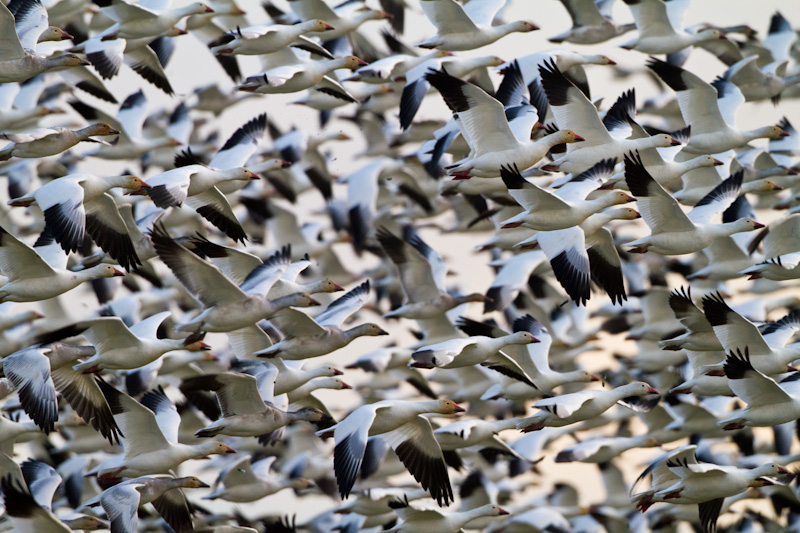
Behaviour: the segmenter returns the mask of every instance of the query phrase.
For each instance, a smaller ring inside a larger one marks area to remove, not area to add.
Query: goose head
[[[74,67],[84,65],[88,65],[92,64],[88,61],[75,54],[68,53],[60,56],[55,57],[47,58],[47,62],[54,66],[67,67]]]
[[[312,407],[308,407],[299,410],[293,413],[294,417],[298,419],[313,422],[318,422],[322,421],[331,420],[330,416],[318,409]]]
[[[509,32],[514,32],[525,33],[535,31],[540,29],[540,27],[533,23],[528,21],[517,21],[507,24],[506,26]]]
[[[115,129],[110,124],[100,122],[91,125],[86,129],[90,136],[102,136],[115,135],[120,134],[120,131]]]
[[[176,485],[177,487],[188,488],[209,488],[209,485],[205,483],[197,477],[193,476],[184,477],[175,479]]]
[[[324,278],[317,283],[315,287],[315,292],[326,293],[339,292],[345,290],[344,288],[336,283],[332,280],[328,278]]]
[[[510,344],[522,344],[520,345],[535,343],[541,342],[537,338],[533,336],[530,332],[526,331],[518,331],[506,337],[506,342]]]
[[[132,175],[123,175],[114,180],[116,186],[127,189],[129,195],[146,195],[146,190],[153,188],[139,177]]]
[[[622,204],[636,201],[636,199],[623,191],[613,191],[599,198],[602,204],[609,206]]]
[[[561,130],[555,134],[560,144],[561,143],[572,143],[585,141],[585,139],[576,133],[572,130]]]
[[[343,371],[339,370],[330,364],[324,364],[320,366],[313,369],[314,376],[321,377],[338,376],[343,375]]]
[[[257,174],[250,170],[244,167],[241,167],[234,169],[230,172],[231,180],[240,181],[244,181],[259,180],[260,178]]]
[[[607,211],[607,214],[614,220],[633,220],[641,218],[641,214],[636,210],[632,208],[625,207],[621,208],[617,208]]]
[[[384,330],[376,324],[372,323],[365,323],[348,330],[351,335],[360,336],[376,336],[389,335],[389,333]]]
[[[206,447],[206,455],[223,454],[234,454],[238,452],[220,441],[213,441],[209,443],[204,443],[199,446]]]
[[[582,54],[582,62],[586,64],[603,65],[616,65],[617,63],[605,55],[599,54]]]
[[[668,147],[681,145],[682,143],[673,138],[671,135],[662,133],[650,137],[650,141],[653,143],[653,147]]]
[[[350,70],[356,70],[362,66],[366,66],[368,63],[362,60],[355,56],[349,56],[336,60],[332,60],[338,65],[337,68],[346,68]]]
[[[82,272],[91,279],[98,278],[103,278],[119,276],[124,276],[125,273],[111,265],[107,264],[100,264],[80,272]]]
[[[434,412],[441,414],[455,414],[465,412],[466,410],[453,401],[448,399],[437,400]]]
[[[709,28],[700,31],[692,35],[692,41],[696,43],[722,39],[726,39],[727,38],[724,33],[717,29]]]
[[[321,32],[328,31],[336,29],[327,23],[323,20],[319,19],[314,19],[316,20],[311,20],[304,23],[304,27],[305,31],[310,32]]]
[[[746,217],[724,225],[730,224],[730,229],[735,233],[745,232],[752,231],[766,227],[765,225],[757,222],[751,218]]]
[[[194,333],[190,335],[190,336],[183,340],[183,349],[191,352],[206,351],[211,350],[211,346],[203,342],[203,338],[205,337],[205,333]]]
[[[38,39],[38,42],[60,41],[65,40],[73,39],[74,37],[62,29],[54,26],[50,26],[42,32]]]

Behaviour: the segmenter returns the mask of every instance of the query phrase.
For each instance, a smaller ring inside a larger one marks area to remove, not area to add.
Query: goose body
[[[337,92],[347,98],[347,94],[340,84],[327,75],[336,70],[346,68],[353,70],[367,64],[353,55],[341,58],[321,61],[310,64],[304,64],[286,65],[269,70],[260,75],[247,78],[243,84],[237,86],[237,90],[266,94],[297,92],[314,87],[318,84],[324,89]]]
[[[66,128],[43,128],[20,134],[4,134],[3,138],[13,141],[0,151],[0,161],[6,160],[12,157],[29,158],[39,158],[58,154],[93,136],[103,136],[119,134],[119,131],[104,123],[96,123],[81,129],[73,130]]]

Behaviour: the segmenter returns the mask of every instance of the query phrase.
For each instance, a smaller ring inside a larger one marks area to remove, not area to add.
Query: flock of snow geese
[[[540,0],[528,20],[509,20],[507,0],[380,0],[380,4],[294,0],[254,7],[272,22],[255,27],[235,0],[171,7],[169,0],[13,0],[0,6],[0,133],[0,170],[8,197],[0,212],[0,489],[4,510],[0,531],[227,531],[576,532],[718,531],[718,521],[732,531],[800,531],[800,495],[792,468],[798,447],[800,332],[800,142],[789,117],[748,130],[736,128],[736,110],[757,101],[780,108],[800,96],[800,39],[785,17],[752,7],[745,26],[682,25],[686,0]],[[192,71],[211,65],[230,77],[177,98],[168,73],[175,39],[193,34]],[[550,33],[548,15],[565,7],[573,27],[509,61],[472,53],[517,33]],[[627,87],[647,79],[660,86],[659,97],[637,103],[635,88],[597,100],[599,71],[613,71]],[[287,111],[269,102],[288,92],[319,115],[320,124],[281,129]],[[230,107],[248,114],[227,140],[210,133]],[[616,38],[633,68],[587,50]],[[421,42],[409,39],[408,21],[421,12],[434,26]],[[342,122],[362,133],[359,154],[343,153]],[[554,463],[595,463],[566,483]],[[112,88],[124,65],[138,75],[126,95]],[[704,56],[719,77],[689,70],[689,54]],[[173,98],[158,112],[149,109],[144,87]],[[480,292],[462,295],[452,275],[468,276]],[[426,108],[449,109],[447,121],[426,119]],[[333,162],[345,158],[349,172],[337,173]],[[271,496],[284,489],[294,490],[294,500]]]

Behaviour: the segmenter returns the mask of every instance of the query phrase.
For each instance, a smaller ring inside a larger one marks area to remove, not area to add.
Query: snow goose
[[[484,82],[488,76],[487,68],[503,64],[503,60],[495,55],[470,58],[442,57],[434,57],[420,63],[408,70],[404,76],[406,83],[402,92],[400,106],[400,126],[404,131],[409,128],[425,96],[431,87],[426,75],[432,70],[446,69],[448,74],[454,77],[459,78],[468,76],[477,80],[476,84],[480,86],[484,91],[493,92],[493,87],[489,80]]]
[[[500,266],[500,270],[495,277],[486,293],[486,300],[484,304],[484,313],[506,309],[527,285],[529,279],[534,272],[542,272],[547,266],[547,257],[541,250],[535,250],[516,254],[507,260],[495,266]]]
[[[154,247],[161,260],[171,269],[178,279],[204,307],[201,313],[188,322],[177,326],[176,331],[215,331],[226,332],[252,325],[260,320],[271,316],[284,307],[320,305],[306,293],[296,293],[273,301],[263,296],[286,269],[289,263],[288,254],[279,251],[262,265],[256,268],[239,287],[216,268],[173,240],[162,225],[155,225],[151,234]]]
[[[555,462],[559,463],[575,461],[593,463],[605,463],[613,460],[626,451],[635,448],[659,447],[662,443],[645,434],[632,437],[591,438],[580,443],[562,449],[555,458]]]
[[[348,94],[340,84],[328,75],[336,70],[345,68],[354,70],[367,63],[354,56],[348,56],[340,58],[321,61],[309,64],[296,64],[277,67],[255,76],[248,77],[243,83],[235,88],[241,91],[265,94],[293,93],[314,87],[343,99],[355,102],[354,98]]]
[[[727,80],[736,85],[744,96],[746,101],[760,101],[768,98],[777,101],[784,90],[800,82],[800,74],[785,77],[786,65],[785,61],[778,64],[772,63],[760,69],[757,63],[759,58],[755,55],[743,59],[730,66],[722,76]]]
[[[475,335],[464,338],[456,338],[436,344],[424,346],[418,349],[412,355],[413,362],[408,365],[417,368],[459,368],[478,364],[492,368],[499,366],[500,373],[509,373],[514,371],[510,369],[516,367],[516,374],[533,387],[533,384],[516,363],[508,359],[500,350],[510,345],[524,345],[539,341],[533,335],[526,331],[520,331],[511,334],[494,337]]]
[[[124,268],[130,270],[141,264],[128,233],[128,229],[118,209],[113,197],[108,192],[113,188],[125,188],[132,194],[143,194],[150,186],[139,177],[130,175],[100,177],[84,173],[67,175],[51,181],[27,195],[10,200],[9,205],[26,207],[35,204],[43,211],[46,230],[60,243],[65,252],[75,252],[81,246],[87,234],[106,252]]]
[[[31,10],[21,19],[20,23],[23,27],[33,25],[32,31],[27,31],[18,36],[14,16],[4,4],[0,9],[0,48],[2,52],[0,60],[0,83],[22,82],[44,72],[60,68],[86,65],[90,63],[74,54],[65,54],[47,57],[35,53],[36,44],[42,29],[46,28],[46,21],[43,28],[35,29],[38,25],[36,18],[41,14],[41,10]]]
[[[324,438],[334,436],[336,444],[334,454],[334,467],[340,496],[344,499],[348,497],[358,476],[367,446],[367,441],[370,436],[384,435],[403,463],[416,480],[427,490],[440,506],[446,506],[453,501],[453,495],[441,449],[435,439],[429,420],[420,415],[427,413],[450,415],[465,411],[451,400],[414,401],[385,400],[358,407],[343,420],[332,427],[318,432]]]
[[[315,19],[323,19],[335,28],[327,31],[320,36],[325,43],[346,36],[357,29],[366,22],[372,20],[383,20],[391,17],[385,12],[364,7],[356,9],[349,13],[344,13],[340,8],[346,5],[337,6],[337,10],[332,9],[322,0],[289,0],[289,5],[293,12],[303,21]]]
[[[245,167],[218,169],[197,163],[193,154],[184,152],[176,157],[177,167],[152,177],[148,181],[150,188],[147,193],[156,205],[163,209],[180,206],[185,202],[235,241],[245,241],[247,237],[236,217],[228,200],[217,186],[223,183],[233,181],[249,182],[260,177]]]
[[[455,512],[445,512],[434,509],[415,509],[405,501],[389,502],[391,506],[403,522],[385,531],[401,533],[458,533],[472,521],[485,517],[493,517],[509,515],[508,511],[493,503],[486,504],[472,509]]]
[[[401,284],[406,298],[404,304],[384,315],[387,318],[404,318],[427,319],[433,318],[459,305],[469,302],[485,302],[485,297],[478,293],[462,296],[451,295],[446,291],[445,282],[447,271],[447,265],[439,254],[424,242],[411,225],[403,228],[403,240],[384,228],[378,228],[377,235],[379,242],[399,271]]]
[[[611,175],[616,161],[612,159],[601,161],[588,170],[577,176],[552,193],[540,188],[522,177],[517,166],[501,166],[500,174],[510,194],[526,211],[501,223],[501,228],[513,228],[521,226],[536,230],[552,231],[578,226],[590,216],[610,206],[636,201],[636,199],[622,191],[613,191],[591,200],[586,199],[587,195],[601,186],[607,177]]]
[[[126,39],[106,39],[105,32],[101,32],[70,50],[74,52],[83,52],[103,79],[111,79],[117,75],[123,62],[144,79],[171,96],[174,92],[164,69],[155,50],[156,45],[152,38]],[[187,31],[177,28],[172,28],[159,38],[163,39],[183,35]]]
[[[500,432],[516,428],[517,419],[513,418],[491,421],[477,419],[460,420],[434,430],[434,435],[446,456],[451,452],[461,449],[476,446],[498,450],[511,456],[518,457],[517,452],[496,435]]]
[[[253,269],[263,264],[263,260],[256,256],[236,249],[215,244],[202,237],[192,237],[189,242],[194,250],[201,254],[216,266],[230,279],[238,283],[242,283]],[[331,279],[326,278],[303,284],[296,281],[297,276],[311,264],[307,255],[304,259],[291,264],[281,278],[277,280],[267,293],[268,298],[274,299],[298,292],[306,292],[310,294],[338,292],[346,290]]]
[[[241,29],[237,28],[236,32],[229,32],[220,44],[211,48],[212,53],[219,55],[257,55],[273,53],[282,49],[287,46],[297,47],[324,57],[328,59],[333,59],[333,55],[315,42],[303,37],[305,33],[318,33],[336,29],[321,19],[314,19],[290,26],[282,25],[258,26]]]
[[[548,330],[538,321],[529,315],[524,315],[515,319],[513,325],[514,331],[526,331],[538,339],[539,343],[532,343],[526,346],[512,346],[506,349],[510,357],[519,364],[532,379],[541,393],[548,394],[558,387],[570,383],[585,383],[599,381],[599,378],[584,370],[579,369],[567,372],[561,372],[551,369],[549,359],[553,339]],[[500,383],[489,387],[480,399],[494,399],[503,398],[514,399],[538,396],[537,391],[519,384]],[[462,322],[462,327],[467,326],[473,328],[481,326],[473,322],[467,323]]]
[[[257,377],[252,375],[227,372],[219,374],[209,374],[184,380],[181,386],[182,391],[210,390],[216,393],[221,410],[221,418],[204,428],[195,432],[195,437],[212,437],[220,434],[235,436],[260,436],[272,433],[297,420],[316,422],[324,420],[328,416],[315,408],[307,408],[292,412],[283,411],[274,406],[270,401],[263,401]]]
[[[630,253],[644,253],[651,251],[666,255],[681,255],[698,251],[708,246],[718,238],[746,231],[752,231],[765,226],[749,218],[742,218],[735,221],[721,224],[710,224],[711,219],[718,213],[726,209],[737,198],[739,188],[735,179],[728,179],[710,192],[688,215],[682,211],[677,201],[656,182],[647,171],[638,156],[625,155],[625,175],[629,190],[636,197],[638,206],[644,220],[650,228],[651,235],[628,243]]]
[[[789,364],[800,357],[800,343],[785,345],[800,328],[800,313],[792,312],[779,321],[770,324],[761,330],[749,320],[737,313],[727,305],[720,295],[716,293],[707,295],[702,300],[704,313],[723,349],[729,353],[747,348],[753,364],[757,370],[771,376],[787,372]]]
[[[2,495],[5,511],[14,530],[24,533],[44,532],[51,533],[68,533],[73,531],[49,509],[40,505],[24,485],[21,474],[16,478],[12,475],[4,474],[0,481],[0,491]],[[10,457],[9,462],[13,463]]]
[[[513,32],[530,32],[540,29],[535,24],[525,21],[517,21],[496,26],[491,25],[497,13],[504,4],[503,0],[486,0],[471,4],[461,5],[454,0],[421,0],[421,6],[426,16],[437,28],[437,34],[417,45],[423,48],[437,48],[442,50],[453,51],[473,50],[488,45]]]
[[[716,523],[724,498],[744,491],[749,487],[762,487],[776,484],[770,477],[789,473],[786,469],[771,462],[754,469],[745,469],[728,466],[721,466],[711,463],[699,463],[695,455],[696,445],[689,445],[671,451],[663,455],[640,475],[633,487],[644,478],[651,475],[651,489],[631,496],[638,509],[644,512],[655,502],[662,501],[678,504],[699,504],[700,512],[700,519],[704,531],[711,532],[716,530]]]
[[[567,31],[547,39],[551,42],[560,43],[565,41],[577,44],[598,44],[628,32],[635,28],[635,24],[615,24],[611,17],[610,9],[613,3],[608,1],[600,2],[593,0],[560,0],[566,9],[572,21],[572,27]]]
[[[103,381],[97,381],[124,436],[122,442],[124,450],[123,454],[103,462],[89,473],[98,475],[98,479],[104,482],[117,480],[123,477],[136,477],[167,472],[187,460],[196,459],[213,454],[227,454],[236,453],[234,449],[219,441],[205,442],[191,445],[178,443],[178,427],[181,419],[175,406],[162,391],[154,390],[146,394],[142,400],[145,404],[140,403]]]
[[[734,97],[726,102],[726,109],[722,111],[718,99],[718,92],[714,87],[689,71],[651,57],[647,64],[669,87],[676,91],[683,121],[691,128],[689,141],[681,151],[691,155],[706,154],[715,154],[740,147],[757,138],[777,139],[789,135],[777,126],[768,126],[746,131],[737,129],[731,122],[736,109],[743,99],[739,100]]]
[[[117,38],[128,39],[149,38],[153,39],[162,35],[174,27],[178,21],[188,16],[207,13],[214,13],[213,9],[203,3],[195,2],[178,8],[153,10],[141,4],[131,4],[124,0],[114,0],[108,5],[101,8],[101,12],[116,23],[103,32],[106,40]],[[169,6],[170,2],[165,2],[165,7]]]
[[[121,133],[106,123],[95,123],[81,129],[75,130],[60,127],[42,128],[22,133],[4,133],[0,137],[13,142],[0,150],[0,161],[5,161],[12,157],[29,158],[40,158],[58,154],[70,148],[83,141],[92,141],[89,137],[115,135]]]
[[[617,139],[611,135],[597,113],[597,109],[577,86],[561,72],[555,61],[550,59],[539,66],[542,86],[546,94],[558,128],[562,130],[574,130],[579,132],[585,142],[578,144],[568,144],[566,154],[555,159],[554,163],[541,167],[547,170],[557,170],[573,174],[585,171],[602,159],[621,159],[627,152],[641,148],[653,148],[674,146],[681,144],[668,134],[664,134],[626,139]]]
[[[797,386],[798,375],[795,373],[777,383],[774,379],[755,369],[750,362],[749,349],[745,346],[744,350],[738,349],[734,352],[729,352],[724,362],[724,371],[732,391],[747,404],[745,408],[734,411],[731,416],[716,424],[726,430],[735,430],[750,427],[774,426],[796,420],[800,415],[800,390]]]
[[[360,336],[389,335],[375,323],[366,323],[344,330],[342,326],[347,318],[363,306],[369,296],[370,287],[369,280],[361,284],[330,304],[324,312],[313,318],[296,310],[285,309],[271,318],[270,323],[285,336],[280,342],[254,353],[256,356],[272,358],[277,357],[287,360],[299,360],[324,355],[347,345]]]
[[[782,280],[797,279],[800,275],[800,269],[796,267],[800,264],[800,214],[792,214],[769,226],[769,231],[762,241],[764,254],[763,261],[740,272],[743,274],[747,274],[751,280],[763,278],[773,280]]]
[[[545,399],[537,401],[533,406],[541,410],[536,415],[518,420],[517,428],[525,432],[536,431],[546,427],[560,427],[597,417],[618,403],[636,410],[649,410],[658,400],[657,396],[654,401],[642,398],[651,394],[660,394],[657,390],[643,382],[634,382],[614,389],[606,390],[600,389],[586,390]]]
[[[691,297],[691,287],[682,287],[671,292],[669,296],[669,305],[676,317],[688,331],[675,337],[659,341],[659,348],[666,350],[674,350],[715,351],[724,349],[717,338],[711,325],[703,313],[694,303]]]
[[[556,276],[562,286],[576,303],[586,303],[590,296],[589,277],[605,290],[614,305],[628,299],[624,287],[620,260],[611,232],[603,226],[614,220],[632,220],[642,217],[637,211],[631,208],[606,209],[591,215],[577,226],[560,230],[538,232],[533,236],[515,245],[525,250],[537,244],[546,254]]]
[[[147,476],[126,480],[105,490],[99,497],[99,502],[111,523],[111,528],[117,531],[133,532],[138,530],[138,508],[151,502],[158,512],[170,526],[177,531],[192,528],[191,511],[186,497],[181,488],[208,488],[209,486],[196,477],[186,477],[176,478],[165,476]]]
[[[276,479],[268,475],[271,467],[277,458],[274,456],[252,462],[252,457],[245,456],[226,465],[220,472],[210,493],[202,498],[210,500],[220,499],[232,502],[242,503],[253,502],[280,491],[286,488],[297,490],[307,489],[313,486],[313,482],[301,477]]]
[[[139,322],[129,329],[119,317],[103,317],[79,322],[73,325],[73,332],[85,336],[96,349],[95,354],[74,366],[75,370],[87,373],[95,373],[107,369],[134,369],[150,363],[166,353],[176,350],[201,351],[210,350],[210,346],[201,341],[198,335],[192,335],[183,339],[157,338],[157,330],[166,319],[172,314],[168,311],[159,313]]]
[[[45,432],[52,430],[58,417],[56,394],[57,390],[73,408],[79,416],[88,422],[110,442],[119,441],[121,435],[109,407],[94,378],[72,369],[72,365],[81,357],[91,356],[94,351],[93,347],[76,347],[58,343],[43,347],[30,347],[10,355],[3,360],[3,371],[17,389],[22,407]]]
[[[668,3],[663,0],[624,0],[631,10],[639,36],[635,39],[621,46],[626,49],[639,51],[648,54],[671,54],[679,52],[688,47],[715,40],[725,39],[725,35],[717,29],[704,29],[695,33],[689,33],[680,27],[676,28],[673,21],[683,17],[677,17],[668,12]],[[677,8],[684,9],[684,5]]]
[[[0,227],[0,270],[8,278],[5,284],[0,287],[0,301],[10,301],[27,302],[43,300],[57,296],[74,288],[84,282],[102,277],[125,276],[123,272],[106,263],[76,272],[66,270],[66,255],[61,254],[59,258],[60,265],[55,266],[50,264],[35,250]]]
[[[535,141],[519,142],[508,124],[502,104],[477,86],[463,81],[443,71],[429,71],[425,78],[441,93],[445,102],[454,114],[458,114],[458,123],[464,138],[470,146],[471,151],[469,156],[447,168],[448,174],[463,178],[472,176],[490,178],[499,176],[502,165],[516,165],[524,170],[532,166],[544,157],[550,149],[557,144],[583,141],[582,137],[569,130],[562,130]],[[494,125],[488,129],[487,124]]]

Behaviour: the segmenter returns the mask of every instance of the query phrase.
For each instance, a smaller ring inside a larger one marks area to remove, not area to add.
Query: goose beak
[[[234,449],[226,445],[225,454],[234,454],[238,452]]]
[[[65,31],[62,30],[61,36],[61,40],[73,40],[74,38],[74,36]]]
[[[794,475],[793,473],[788,470],[784,468],[779,466],[778,468],[778,472],[782,474],[790,475]]]
[[[121,133],[120,131],[113,128],[110,128],[109,130],[109,134],[114,135],[120,134]]]
[[[288,161],[281,161],[281,168],[287,168],[291,167],[292,163]]]
[[[342,382],[341,385],[341,389],[344,390],[352,390],[353,388],[352,386],[344,382]]]
[[[201,481],[198,485],[197,489],[198,488],[210,488],[210,485],[206,484],[206,483]]]
[[[200,342],[200,350],[203,351],[209,351],[213,348],[211,346],[203,342]]]
[[[598,382],[602,380],[597,376],[593,374],[590,374],[590,380],[593,382]]]
[[[316,300],[312,298],[309,302],[309,306],[319,306],[322,304]]]
[[[766,227],[765,225],[757,222],[754,223],[754,228],[757,229],[763,228]]]
[[[370,64],[362,60],[357,58],[358,64],[360,66],[365,66]]]
[[[635,211],[636,215],[635,219],[636,218],[641,218],[641,214],[637,211]]]
[[[673,138],[670,144],[672,146],[678,146],[682,144],[681,142]]]
[[[326,23],[325,26],[324,31],[328,31],[333,30],[336,28],[332,26],[331,25]]]
[[[635,202],[636,200],[636,198],[632,196],[628,195],[627,198],[627,202]]]
[[[333,375],[336,376],[342,375],[344,374],[343,371],[339,370],[335,368],[333,370]]]
[[[125,272],[121,270],[115,268],[114,271],[114,276],[116,277],[121,276],[125,276]]]
[[[207,6],[205,6],[204,12],[207,13],[213,13],[215,12],[211,7]]]
[[[334,291],[337,292],[343,291],[345,290],[344,287],[343,287],[338,284],[334,283]]]
[[[502,508],[498,507],[498,515],[500,516],[507,515],[511,514],[509,512]]]
[[[786,131],[781,129],[780,132],[780,137],[785,137],[790,136],[790,133]]]
[[[609,58],[607,58],[608,60],[608,65],[617,65],[617,62]]]
[[[660,394],[660,392],[656,389],[652,387],[648,387],[648,393],[655,394]]]
[[[581,142],[585,141],[585,138],[581,137],[583,136],[575,135],[574,138],[574,142]]]
[[[713,165],[715,166],[719,166],[724,165],[724,162],[721,161],[715,158],[713,158]]]
[[[456,404],[454,404],[454,412],[457,413],[466,412],[466,409]]]
[[[385,332],[387,331],[381,329],[379,333],[378,334],[379,336],[388,335],[389,335],[389,332]]]

